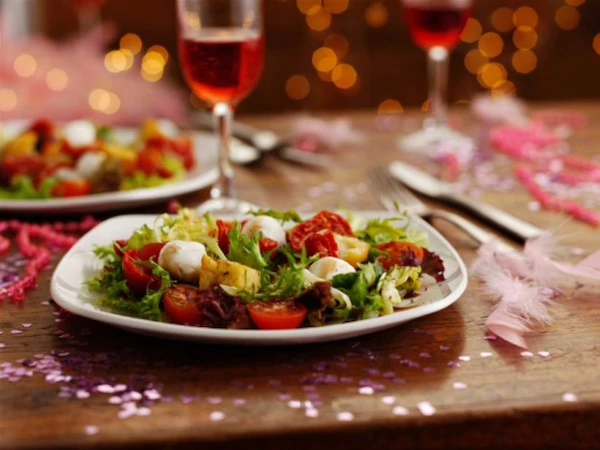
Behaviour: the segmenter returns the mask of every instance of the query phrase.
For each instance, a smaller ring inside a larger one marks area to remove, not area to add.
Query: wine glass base
[[[432,154],[438,149],[440,145],[457,146],[473,146],[473,140],[469,137],[444,125],[433,126],[425,127],[417,131],[406,136],[399,138],[396,145],[401,149],[410,152],[428,153]]]
[[[258,206],[248,202],[241,200],[225,197],[215,198],[207,200],[196,208],[196,214],[203,215],[207,213],[223,215],[234,215],[245,214],[253,210],[259,210]]]

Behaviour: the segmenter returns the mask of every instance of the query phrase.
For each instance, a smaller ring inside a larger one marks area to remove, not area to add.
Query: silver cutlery
[[[389,169],[392,176],[413,190],[430,197],[453,204],[466,210],[493,224],[523,241],[537,237],[544,231],[504,211],[455,192],[450,184],[439,180],[432,176],[414,167],[400,161],[396,161],[391,164]]]
[[[446,221],[454,225],[475,240],[480,246],[494,240],[498,241],[501,247],[506,250],[513,250],[512,248],[498,240],[499,239],[474,223],[456,214],[439,209],[430,208],[405,187],[395,180],[387,168],[375,168],[368,171],[368,182],[374,190],[384,207],[390,211],[395,211],[400,207],[415,215],[425,218],[438,218]]]
[[[237,138],[253,146],[264,155],[272,152],[285,160],[319,168],[325,168],[330,167],[332,162],[329,156],[321,154],[305,151],[291,146],[288,139],[272,131],[259,129],[252,126],[235,121],[232,127],[232,134]],[[201,126],[212,130],[214,127],[212,116],[204,113],[198,113],[195,117],[195,123]]]

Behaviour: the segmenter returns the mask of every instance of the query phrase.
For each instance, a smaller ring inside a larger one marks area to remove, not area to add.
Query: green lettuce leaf
[[[406,241],[406,234],[405,230],[393,224],[399,220],[405,220],[401,218],[392,218],[383,220],[377,219],[369,221],[364,229],[357,232],[357,237],[362,240],[374,246],[377,246],[385,243],[397,241]]]
[[[183,180],[186,175],[186,171],[182,161],[178,158],[172,156],[166,155],[163,161],[163,167],[174,174],[169,178],[165,178],[154,175],[147,175],[139,170],[132,176],[124,179],[121,185],[121,190],[128,190],[150,188],[158,187],[177,181]]]
[[[370,264],[360,265],[358,271],[353,273],[338,275],[332,279],[332,287],[340,290],[349,296],[355,308],[363,308],[369,295],[369,291],[377,282],[383,273],[383,267],[378,263],[368,263]]]
[[[261,209],[257,211],[252,211],[247,214],[255,216],[266,216],[271,217],[282,222],[292,222],[301,223],[303,220],[298,213],[294,210],[290,210],[285,212],[281,212],[273,210],[265,210]]]
[[[9,189],[0,189],[0,198],[5,199],[21,199],[25,200],[40,199],[47,199],[52,198],[52,192],[53,190],[59,182],[57,179],[51,178],[46,178],[42,183],[39,189],[36,188],[32,179],[27,176],[16,177],[12,182]]]
[[[392,307],[403,307],[403,300],[406,295],[421,289],[421,280],[420,282],[421,267],[400,267],[396,266],[382,278],[378,284],[377,288],[385,302],[389,302]]]
[[[228,259],[235,262],[251,267],[260,271],[266,268],[270,265],[270,255],[262,256],[260,248],[260,236],[246,237],[241,231],[241,225],[237,224],[231,231],[228,236],[230,242],[230,246],[228,255]]]

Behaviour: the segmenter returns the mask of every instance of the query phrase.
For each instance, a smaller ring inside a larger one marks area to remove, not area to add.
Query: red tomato
[[[260,248],[261,254],[266,254],[270,252],[272,252],[278,248],[278,243],[275,241],[271,239],[267,238],[261,238],[259,242],[259,246]]]
[[[88,195],[92,192],[92,187],[90,182],[86,180],[73,180],[71,181],[62,181],[53,189],[52,194],[55,197],[75,197]]]
[[[378,250],[379,250],[388,254],[387,256],[380,256],[379,261],[386,271],[394,266],[418,266],[422,264],[424,257],[424,252],[422,248],[414,244],[405,242],[391,242],[378,246]]]
[[[183,325],[198,325],[201,321],[201,315],[194,301],[199,292],[198,288],[192,286],[182,285],[178,285],[170,288],[164,295],[163,300],[166,313],[173,322]]]
[[[10,183],[13,178],[20,176],[26,176],[34,178],[45,168],[45,162],[43,157],[38,154],[31,154],[33,155],[21,156],[8,156],[3,159],[0,164],[0,176],[4,182]]]
[[[49,120],[45,119],[41,119],[36,121],[30,126],[29,130],[37,134],[40,140],[44,140],[53,139],[55,135],[55,128],[53,124]]]
[[[301,252],[305,242],[308,237],[312,234],[322,229],[321,223],[315,220],[311,220],[306,222],[305,222],[298,225],[292,229],[288,236],[288,241],[292,249],[297,252]]]
[[[355,234],[347,220],[338,214],[328,211],[322,211],[316,215],[315,218],[317,220],[324,223],[324,228],[328,229],[332,231],[337,234],[354,237]]]
[[[296,329],[303,323],[307,315],[307,308],[303,305],[294,301],[284,300],[266,302],[256,302],[252,303],[248,306],[248,310],[253,321],[258,328],[265,330],[277,330]]]
[[[152,275],[150,269],[141,265],[142,261],[136,249],[130,249],[125,252],[122,262],[122,267],[126,278],[127,284],[134,293],[139,296],[144,296],[149,288],[156,290],[160,289],[162,282],[158,277]]]
[[[190,170],[194,167],[196,163],[193,146],[193,141],[189,138],[181,138],[179,139],[175,139],[170,141],[170,150],[179,157],[182,161],[186,170]]]
[[[221,220],[217,220],[218,234],[218,238],[219,246],[223,252],[227,255],[229,253],[230,241],[228,236],[231,231],[233,227],[233,223],[223,221]]]
[[[118,240],[114,242],[113,247],[116,254],[121,258],[123,258],[124,252],[123,254],[123,249],[127,246],[128,242],[127,240]]]
[[[152,243],[146,245],[139,250],[138,254],[141,260],[146,261],[151,261],[158,262],[158,258],[161,251],[166,244],[164,243]]]
[[[174,175],[164,167],[164,157],[162,151],[156,148],[147,148],[138,153],[137,165],[139,170],[140,170],[149,176],[154,175],[164,178],[169,178]]]
[[[333,232],[329,230],[321,230],[308,236],[304,244],[308,256],[312,256],[319,253],[322,257],[332,256],[330,257],[339,257],[339,246],[336,241]]]

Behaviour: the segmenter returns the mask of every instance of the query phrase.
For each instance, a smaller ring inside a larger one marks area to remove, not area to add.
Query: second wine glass
[[[449,57],[451,52],[460,42],[460,36],[472,12],[472,0],[401,0],[404,8],[405,19],[411,36],[414,42],[428,54],[429,102],[430,116],[425,120],[423,129],[403,139],[400,144],[407,149],[431,148],[442,141],[455,140],[465,138],[457,132],[451,129],[448,124],[446,97],[448,81]]]
[[[219,143],[219,179],[211,191],[211,199],[203,205],[203,210],[226,212],[241,212],[242,204],[237,198],[234,187],[234,177],[231,159],[231,128],[234,112],[238,104],[250,94],[256,86],[262,74],[264,65],[264,42],[261,0],[177,0],[180,30],[179,47],[183,70],[186,80],[196,96],[208,103],[212,110],[215,120]]]

